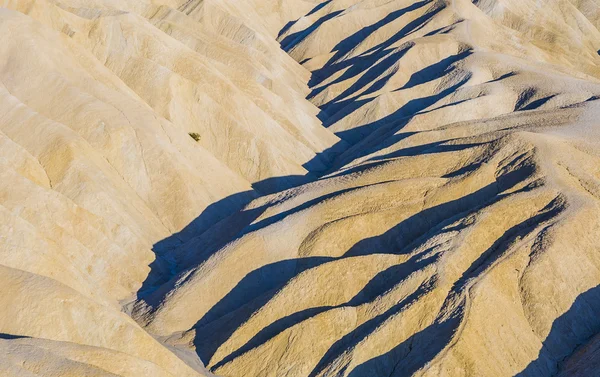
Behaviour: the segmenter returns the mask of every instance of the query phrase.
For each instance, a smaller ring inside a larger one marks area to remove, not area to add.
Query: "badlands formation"
[[[244,377],[515,376],[600,376],[600,1],[591,0],[1,0],[0,13],[0,376]]]

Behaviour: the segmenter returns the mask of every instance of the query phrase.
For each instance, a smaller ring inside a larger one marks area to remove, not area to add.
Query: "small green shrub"
[[[200,134],[193,132],[188,134],[190,135],[189,136],[197,142],[199,142],[199,141],[201,138]]]

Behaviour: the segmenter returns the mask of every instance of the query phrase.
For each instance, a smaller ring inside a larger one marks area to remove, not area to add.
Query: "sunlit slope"
[[[2,177],[0,185],[0,252],[4,287],[0,323],[3,353],[2,375],[194,376],[206,373],[194,354],[174,352],[133,322],[123,307],[157,279],[168,279],[173,267],[168,251],[230,214],[264,192],[272,192],[310,179],[311,174],[325,169],[340,149],[339,139],[321,126],[315,106],[306,100],[309,73],[284,53],[258,17],[229,4],[204,2],[201,9],[190,4],[77,0],[69,1],[4,1],[0,10],[0,133]],[[245,14],[256,23],[250,26],[235,14]],[[189,134],[199,134],[196,142]]]

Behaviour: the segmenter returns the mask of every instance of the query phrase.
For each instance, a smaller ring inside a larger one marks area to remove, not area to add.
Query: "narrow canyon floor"
[[[0,376],[15,377],[209,377],[468,377],[600,377],[600,1],[590,0],[2,0],[0,10]]]

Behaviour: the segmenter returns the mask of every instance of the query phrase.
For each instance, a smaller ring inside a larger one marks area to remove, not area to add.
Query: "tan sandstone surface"
[[[5,0],[0,1],[0,317],[0,376],[307,376],[374,377],[383,376],[600,376],[600,2],[591,0]]]

